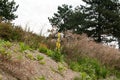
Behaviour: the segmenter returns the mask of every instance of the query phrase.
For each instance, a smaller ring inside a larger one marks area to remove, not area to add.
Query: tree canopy
[[[119,41],[120,37],[120,13],[119,8],[120,10],[120,4],[119,0],[81,0],[87,5],[82,5],[78,6],[74,9],[71,7],[67,5],[63,5],[58,7],[58,12],[54,14],[55,15],[51,18],[49,18],[50,23],[58,28],[60,31],[69,30],[69,29],[74,31],[74,32],[79,34],[84,33],[86,33],[89,37],[93,37],[95,41],[100,42],[102,42],[104,40],[104,36],[103,35],[111,36],[116,37]]]
[[[14,0],[10,1],[6,0],[0,0],[0,15],[1,21],[10,21],[15,19],[16,17],[17,19],[17,15],[14,14],[14,13],[18,8],[19,5],[16,5],[16,1],[15,3]]]
[[[56,14],[55,12],[54,15],[51,19],[50,17],[48,18],[52,26],[56,26],[58,29],[58,31],[60,31],[64,32],[66,30],[72,30],[76,32],[80,33],[81,31],[79,29],[80,29],[80,22],[81,24],[83,17],[83,13],[82,15],[79,9],[80,8],[77,8],[73,10],[72,6],[69,6],[65,4],[61,5],[63,6],[58,6],[58,10]],[[80,32],[76,31],[79,30],[79,31]]]

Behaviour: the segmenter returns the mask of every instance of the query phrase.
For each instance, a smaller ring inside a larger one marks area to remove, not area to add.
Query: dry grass
[[[83,56],[87,56],[98,59],[102,64],[108,65],[115,68],[120,69],[120,63],[119,65],[120,61],[120,54],[119,50],[106,46],[102,45],[104,44],[99,44],[95,42],[90,38],[86,37],[86,35],[84,34],[82,35],[72,34],[70,38],[68,38],[73,40],[64,40],[62,44],[63,48],[62,53],[63,53],[67,54],[67,58],[70,59],[75,60],[80,57]]]
[[[5,49],[7,51],[12,53],[12,57],[10,59],[6,60],[0,60],[0,75],[2,76],[2,80],[41,80],[40,78],[44,76],[45,78],[45,80],[74,80],[72,79],[76,76],[78,76],[78,74],[69,69],[63,64],[63,67],[65,67],[65,71],[64,69],[63,72],[61,72],[58,70],[59,66],[59,63],[56,62],[49,57],[43,54],[38,52],[38,51],[33,50],[31,51],[27,50],[23,52],[20,51],[20,45],[13,43],[12,42],[12,46],[8,48],[3,46]],[[36,60],[36,56],[39,55],[43,57],[43,59],[41,60]],[[30,57],[27,57],[27,54],[32,54],[32,57],[34,57],[34,59],[30,59]],[[22,58],[19,58],[19,57],[21,54]],[[3,57],[0,54],[1,58]],[[44,65],[43,63],[44,61]],[[2,73],[1,71],[2,69]],[[6,76],[7,75],[9,76]]]
[[[28,29],[26,27],[26,30],[22,29],[23,28],[19,26],[15,26],[10,23],[0,23],[0,38],[6,40],[16,42],[23,42],[30,46],[31,47],[35,49],[38,47],[39,47],[39,43],[44,42],[45,41],[45,37],[40,35],[38,35],[34,33]]]

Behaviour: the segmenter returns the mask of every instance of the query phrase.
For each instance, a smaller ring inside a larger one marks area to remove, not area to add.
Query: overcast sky
[[[53,15],[53,13],[57,12],[57,9],[58,5],[66,4],[76,6],[82,4],[83,4],[81,0],[15,0],[16,3],[19,4],[19,7],[16,13],[18,16],[15,21],[13,21],[16,25],[20,25],[24,28],[27,24],[28,28],[29,26],[31,30],[37,33],[39,33],[41,29],[43,29],[43,33],[44,32],[48,31],[46,30],[52,27],[50,27],[51,25],[49,24],[48,17],[54,16]]]

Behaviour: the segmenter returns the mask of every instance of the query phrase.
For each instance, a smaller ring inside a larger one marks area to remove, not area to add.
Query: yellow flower
[[[56,48],[59,49],[60,49],[60,45],[61,46],[59,42],[56,42]]]
[[[58,31],[58,38],[56,42],[56,46],[57,50],[60,50],[61,45],[60,42],[60,33]]]

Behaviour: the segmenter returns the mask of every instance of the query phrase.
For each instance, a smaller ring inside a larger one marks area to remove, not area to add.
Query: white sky
[[[15,0],[16,3],[19,4],[19,7],[16,13],[18,16],[15,21],[12,22],[16,23],[14,24],[21,25],[24,29],[26,25],[34,32],[39,33],[42,28],[44,33],[48,30],[47,29],[51,28],[51,25],[49,24],[48,17],[52,17],[54,12],[55,14],[57,11],[58,4],[59,5],[66,4],[76,6],[84,3],[82,3],[82,0]]]

